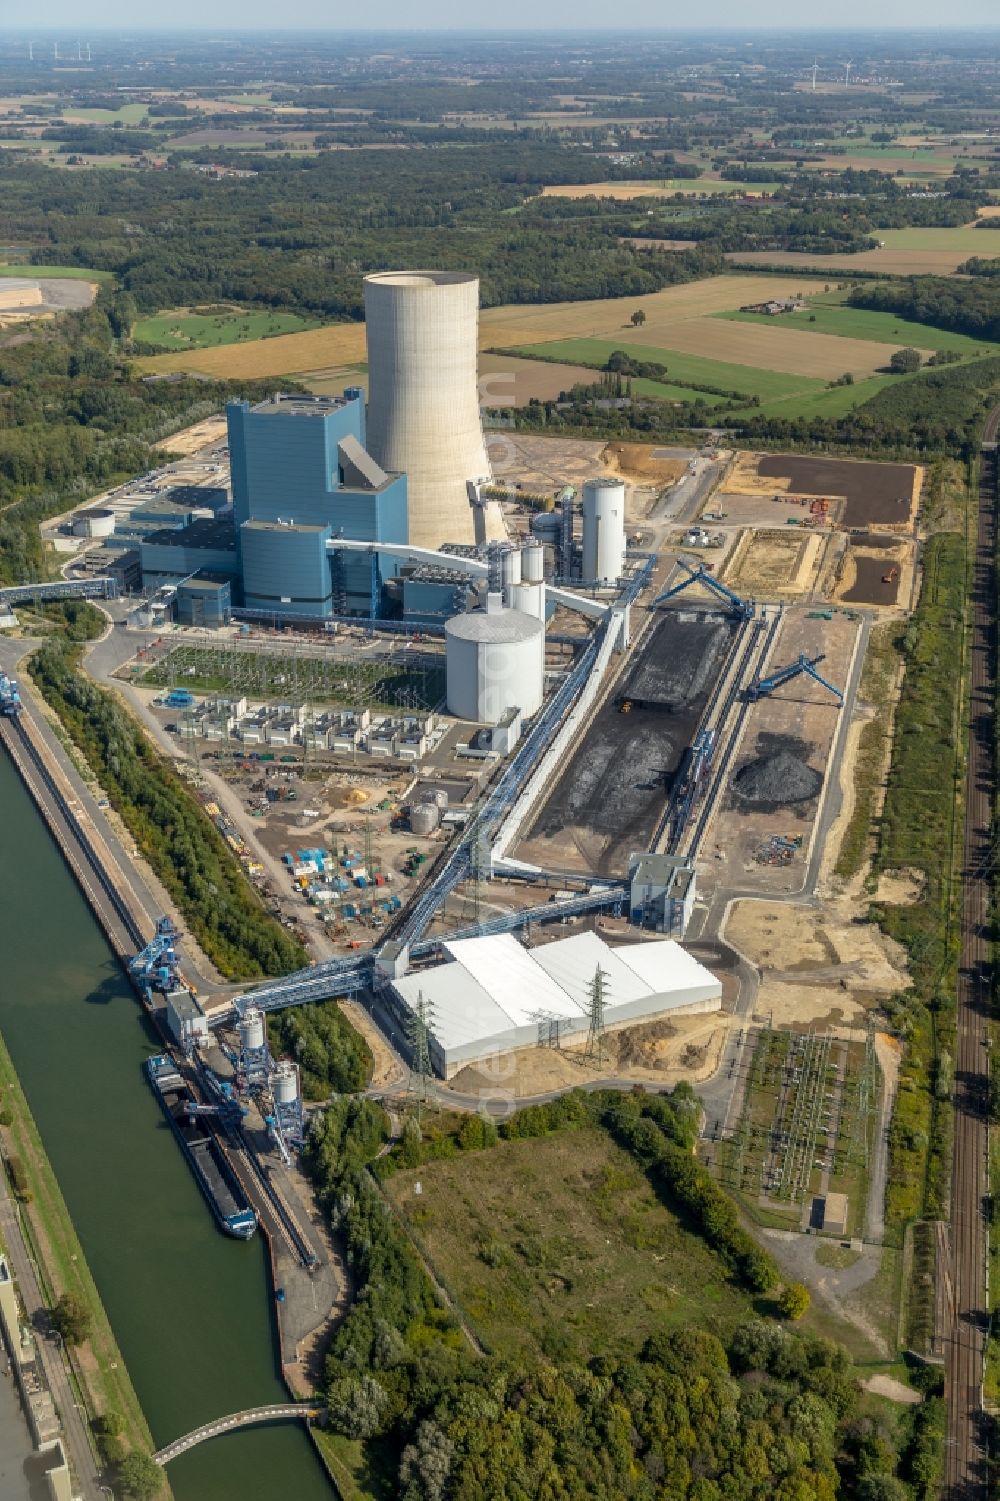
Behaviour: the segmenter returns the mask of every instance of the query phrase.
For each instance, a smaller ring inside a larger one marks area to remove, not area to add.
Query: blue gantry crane
[[[154,938],[130,961],[130,969],[147,991],[165,993],[181,983],[179,975],[176,945],[179,935],[171,919],[165,916],[158,919]]]
[[[753,602],[744,600],[731,589],[715,577],[702,562],[694,566],[681,556],[676,561],[686,572],[686,577],[663,592],[654,600],[654,605],[659,605],[675,597],[695,583],[704,584],[729,606],[732,613],[741,619],[747,620],[753,617],[755,609]]]
[[[0,715],[11,718],[15,718],[20,714],[22,707],[17,681],[0,672]]]
[[[765,677],[758,678],[749,685],[746,691],[747,697],[750,701],[755,701],[770,694],[778,687],[801,674],[807,675],[834,696],[839,707],[843,706],[843,693],[816,671],[817,665],[825,659],[822,654],[811,659],[800,653],[797,661]]]

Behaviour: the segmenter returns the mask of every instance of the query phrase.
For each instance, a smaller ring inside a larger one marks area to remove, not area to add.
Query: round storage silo
[[[299,1082],[298,1069],[294,1062],[286,1059],[280,1061],[277,1065],[272,1084],[273,1096],[276,1104],[285,1105],[294,1104],[299,1095]]]
[[[531,583],[523,582],[514,588],[512,592],[511,605],[513,609],[520,611],[541,621],[545,620],[545,588],[544,583]]]
[[[413,801],[419,803],[427,803],[436,805],[440,810],[446,810],[449,805],[449,794],[445,788],[432,785],[427,785],[416,789],[413,796]]]
[[[521,554],[522,569],[521,573],[522,581],[526,583],[541,583],[544,579],[544,549],[538,542],[531,542],[524,547]]]
[[[254,1051],[264,1047],[266,1038],[265,1022],[263,1013],[258,1009],[254,1008],[247,1011],[239,1023],[238,1032],[242,1051]]]
[[[495,725],[508,708],[518,707],[526,718],[538,711],[543,701],[545,636],[543,622],[521,611],[503,608],[498,596],[490,594],[486,607],[450,619],[446,625],[447,702],[449,712],[462,720]]]
[[[522,573],[521,564],[521,553],[519,549],[509,546],[503,553],[501,564],[502,585],[505,598],[509,599],[511,590],[521,582]]]
[[[417,802],[411,805],[410,818],[410,824],[412,833],[423,836],[429,836],[437,829],[440,821],[440,810],[435,802]]]
[[[583,490],[583,530],[582,553],[583,582],[613,585],[623,574],[625,557],[625,487],[623,482],[609,477],[587,480]]]
[[[116,521],[115,512],[109,508],[94,508],[77,513],[73,518],[72,527],[73,535],[91,538],[101,538],[113,535]]]
[[[544,543],[554,545],[558,543],[561,534],[562,522],[560,513],[556,511],[541,511],[536,513],[531,517],[530,528],[532,535]]]

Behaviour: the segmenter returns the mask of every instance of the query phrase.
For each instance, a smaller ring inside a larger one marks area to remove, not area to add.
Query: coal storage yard
[[[588,868],[599,874],[625,874],[629,853],[647,848],[685,751],[693,739],[708,700],[727,658],[735,628],[733,621],[703,611],[669,610],[655,624],[634,666],[599,711],[586,736],[557,783],[529,837],[530,852],[522,847],[521,856],[558,869],[579,865],[582,855]]]
[[[775,811],[813,800],[819,793],[823,783],[823,774],[808,764],[809,747],[805,742],[762,734],[758,739],[757,754],[740,767],[733,778],[732,790],[737,803],[763,811]]]

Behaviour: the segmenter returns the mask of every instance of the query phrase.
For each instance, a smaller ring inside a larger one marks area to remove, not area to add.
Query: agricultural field
[[[384,1189],[459,1307],[491,1349],[508,1354],[547,1348],[554,1338],[572,1359],[637,1346],[651,1332],[694,1322],[721,1335],[747,1311],[747,1302],[730,1283],[719,1259],[664,1206],[637,1165],[597,1127],[557,1132],[550,1137],[502,1142],[485,1157],[473,1151],[430,1162],[388,1178]]]
[[[233,309],[217,312],[182,309],[175,311],[164,311],[153,317],[140,320],[135,326],[134,338],[141,343],[171,345],[179,349],[201,349],[259,340],[301,331],[315,326],[308,320],[297,314]]]
[[[98,108],[80,108],[72,107],[62,111],[62,118],[72,124],[81,123],[103,125],[111,125],[115,124],[130,125],[147,118],[148,104],[135,102],[123,104],[116,109]]]
[[[642,298],[616,298],[545,304],[503,305],[483,310],[480,316],[480,349],[509,350],[547,340],[574,338],[583,335],[619,339],[621,330],[632,330],[631,315],[640,309],[646,315],[645,336],[671,328],[679,318],[702,316],[773,297],[788,297],[802,291],[802,281],[780,276],[734,274],[714,277],[666,289]],[[194,370],[221,378],[252,378],[320,371],[354,365],[366,359],[365,331],[362,323],[344,323],[244,344],[237,349],[214,349],[148,357],[136,362],[146,371]]]
[[[779,317],[766,320],[760,325],[749,325],[712,318],[679,319],[671,328],[647,332],[646,325],[629,337],[633,346],[656,345],[668,354],[681,353],[721,360],[731,364],[756,366],[766,370],[830,381],[849,371],[856,380],[866,378],[885,368],[899,344],[832,336],[811,330],[800,332],[784,327]]]
[[[112,280],[112,272],[74,266],[60,266],[6,263],[0,265],[0,277],[35,279],[75,279],[96,282]]]
[[[892,275],[949,274],[972,255],[990,256],[990,233],[967,226],[953,228],[911,228],[877,231],[878,237],[884,241],[882,248],[851,254],[820,255],[812,252],[771,251],[733,252],[726,258],[743,266],[784,268],[817,267],[836,273],[856,271],[876,271]]]
[[[683,384],[691,383],[711,385],[751,398],[780,399],[801,394],[818,394],[826,387],[817,379],[757,368],[750,365],[709,358],[665,348],[645,346],[632,341],[631,332],[628,339],[614,342],[598,339],[570,339],[529,346],[526,352],[534,355],[584,363],[600,368],[614,351],[620,350],[638,360],[645,360],[665,364],[669,377]],[[689,390],[689,397],[699,394]]]
[[[897,348],[905,346],[935,351],[949,351],[981,357],[996,352],[1000,346],[961,334],[938,329],[886,313],[855,308],[820,297],[810,301],[807,310],[773,317],[764,314],[728,311],[713,315],[721,320],[773,327],[777,324],[783,330],[836,336],[856,342],[866,340]]]
[[[707,177],[694,179],[686,178],[635,182],[619,181],[585,184],[572,184],[547,186],[542,189],[543,196],[561,197],[579,199],[593,196],[621,200],[671,196],[677,194],[695,196],[707,194],[716,195],[749,196],[777,192],[780,185],[771,181],[742,183]]]

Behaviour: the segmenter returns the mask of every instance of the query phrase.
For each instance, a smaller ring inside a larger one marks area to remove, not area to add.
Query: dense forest
[[[305,1157],[323,1204],[344,1241],[359,1293],[337,1332],[327,1362],[327,1398],[332,1428],[367,1445],[379,1469],[396,1477],[391,1490],[406,1501],[624,1501],[721,1501],[729,1496],[744,1501],[831,1501],[839,1493],[866,1501],[903,1501],[932,1495],[940,1461],[942,1403],[933,1393],[907,1422],[896,1427],[863,1411],[849,1357],[837,1345],[752,1314],[729,1335],[683,1326],[652,1336],[638,1349],[612,1350],[579,1365],[557,1354],[511,1359],[473,1352],[434,1289],[369,1170],[392,1168],[380,1151],[386,1131],[385,1115],[372,1101],[343,1098],[314,1120]],[[518,1112],[501,1127],[501,1136],[515,1138],[602,1124],[655,1177],[665,1157],[675,1152],[700,1173],[689,1153],[693,1126],[690,1089],[680,1086],[671,1097],[572,1094],[551,1105]],[[685,1213],[688,1202],[672,1176],[659,1183],[666,1203]],[[719,1256],[719,1278],[743,1279],[745,1269]],[[713,1243],[710,1223],[693,1218],[690,1228]],[[492,1150],[496,1132],[464,1149]]]
[[[1000,342],[1000,287],[994,284],[996,270],[979,271],[969,280],[930,276],[911,277],[897,282],[880,282],[853,289],[848,299],[852,306],[890,313],[951,331]],[[999,260],[994,265],[1000,268]]]
[[[304,1097],[311,1100],[325,1100],[333,1093],[345,1093],[363,1089],[371,1075],[372,1057],[366,1043],[345,1018],[337,1002],[331,1001],[291,1009],[268,1017],[270,1047],[275,1057],[290,1056],[300,1065]]]
[[[306,962],[304,950],[265,911],[222,838],[174,770],[155,749],[129,711],[114,696],[79,673],[78,650],[59,639],[46,643],[30,661],[35,682],[88,762],[114,808],[179,909],[204,952],[226,978],[243,979],[284,974]]]

